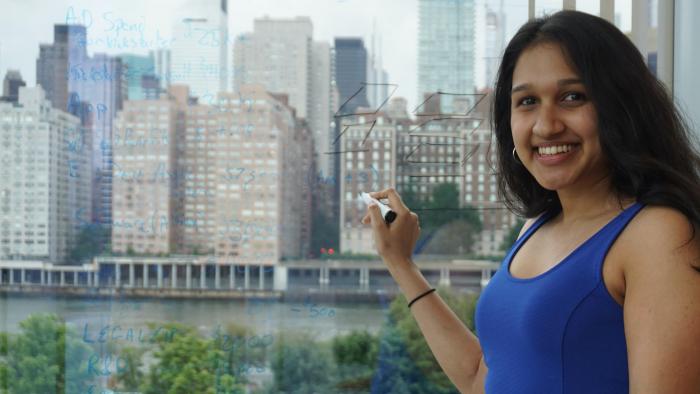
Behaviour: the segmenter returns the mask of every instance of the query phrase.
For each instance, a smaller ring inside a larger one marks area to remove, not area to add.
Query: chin
[[[538,184],[545,189],[551,191],[556,191],[565,188],[569,185],[569,182],[560,180],[554,180],[550,179],[546,180],[538,179]]]

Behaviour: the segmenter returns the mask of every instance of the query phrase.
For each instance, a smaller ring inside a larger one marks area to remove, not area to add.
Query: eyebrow
[[[562,79],[557,82],[558,87],[575,84],[583,84],[583,80],[576,78],[570,78],[566,79]],[[519,91],[530,89],[532,85],[527,83],[523,84],[522,84],[515,87],[511,90],[511,95]]]

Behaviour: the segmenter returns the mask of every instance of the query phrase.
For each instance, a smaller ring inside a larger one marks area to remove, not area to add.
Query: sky
[[[406,98],[411,109],[416,105],[417,74],[418,0],[229,0],[229,35],[232,39],[242,33],[252,31],[254,19],[266,16],[273,18],[292,18],[296,16],[309,16],[313,23],[314,39],[332,43],[335,37],[363,37],[368,48],[373,31],[382,38],[381,52],[383,67],[388,71],[390,82],[400,85],[394,95]],[[88,40],[106,41],[110,38],[138,38],[142,35],[150,38],[171,36],[173,22],[187,9],[188,3],[202,0],[120,0],[104,1],[73,0],[1,0],[4,12],[0,13],[0,78],[4,77],[6,69],[18,69],[29,86],[35,85],[35,65],[40,43],[51,43],[53,39],[53,24],[65,23],[67,18],[88,25]],[[506,16],[506,39],[510,38],[527,17],[527,0],[476,0],[476,82],[478,87],[484,86],[484,68],[479,59],[483,59],[483,17],[486,4],[497,9],[502,2]],[[90,54],[101,52],[114,55],[126,53],[147,54],[147,49],[118,49],[102,44],[87,48]],[[550,12],[561,8],[562,0],[537,0],[535,13]],[[616,11],[621,13],[623,31],[628,21],[629,0],[617,0]],[[578,9],[597,14],[599,0],[577,0]],[[128,28],[117,30],[117,24]],[[229,49],[229,65],[233,57]]]

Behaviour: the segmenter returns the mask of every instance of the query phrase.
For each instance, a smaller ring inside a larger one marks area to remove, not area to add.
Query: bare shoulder
[[[624,244],[626,253],[636,261],[648,261],[651,256],[660,257],[666,254],[667,261],[673,260],[694,266],[700,266],[700,229],[696,228],[693,232],[693,226],[690,220],[681,212],[674,208],[662,206],[645,206],[629,224],[627,229],[621,234],[620,241]],[[628,268],[632,268],[640,264],[635,264]]]
[[[700,383],[700,342],[696,340],[700,335],[700,272],[697,268],[700,261],[700,229],[694,232],[690,220],[681,212],[673,208],[648,206],[642,209],[621,234],[619,239],[624,245],[624,271],[625,291],[623,308],[630,377],[630,392],[681,393],[696,393]]]
[[[522,227],[518,236],[518,240],[527,230],[527,229],[535,223],[539,217],[541,217],[544,213],[532,218],[527,218],[525,222]]]

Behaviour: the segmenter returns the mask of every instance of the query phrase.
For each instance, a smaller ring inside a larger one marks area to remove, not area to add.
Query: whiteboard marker
[[[383,203],[376,199],[370,196],[370,194],[365,192],[361,192],[360,195],[362,199],[368,206],[373,203],[376,203],[380,209],[382,216],[387,224],[392,223],[396,219],[397,215],[387,204]]]

